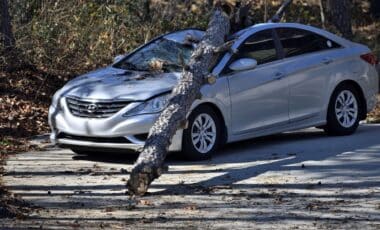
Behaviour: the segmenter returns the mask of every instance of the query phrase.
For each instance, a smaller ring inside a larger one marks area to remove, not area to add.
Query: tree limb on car
[[[216,55],[215,51],[216,47],[222,46],[226,38],[230,31],[230,19],[228,13],[223,10],[223,6],[219,5],[215,9],[207,30],[204,37],[199,43],[191,58],[187,68],[183,71],[181,80],[173,90],[168,105],[162,112],[150,131],[148,138],[143,149],[133,167],[130,177],[127,184],[129,192],[136,195],[144,195],[152,181],[157,178],[167,169],[163,166],[171,140],[178,128],[186,122],[186,117],[192,104],[196,99],[200,93],[200,89],[204,82],[204,77],[208,75],[211,64]]]
[[[163,110],[151,129],[143,149],[134,165],[129,179],[127,185],[129,192],[134,195],[143,195],[147,192],[149,185],[165,171],[164,163],[171,140],[179,128],[185,128],[186,120],[187,116],[194,101],[200,97],[200,90],[203,84],[207,82],[211,84],[215,82],[215,77],[209,75],[212,68],[220,54],[231,48],[233,42],[226,42],[226,39],[229,34],[249,26],[250,20],[248,13],[251,7],[252,1],[238,1],[235,5],[226,0],[217,2],[214,7],[214,11],[210,22],[204,36],[201,41],[197,42],[197,46],[191,57],[189,64],[184,67],[180,81],[175,87],[172,92],[167,107]],[[285,9],[292,1],[286,0],[284,4],[277,13],[280,20]]]

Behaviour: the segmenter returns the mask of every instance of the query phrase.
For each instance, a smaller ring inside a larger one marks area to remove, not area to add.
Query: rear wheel
[[[362,108],[358,93],[355,88],[350,85],[342,85],[335,90],[330,100],[327,117],[327,125],[323,128],[328,134],[333,135],[349,135],[353,133],[357,130],[359,124],[361,111]]]
[[[184,130],[183,143],[183,148],[182,152],[184,157],[190,160],[204,160],[209,159],[216,150],[221,142],[221,121],[216,112],[211,108],[207,106],[200,106],[193,111],[189,118],[189,124],[188,128]]]

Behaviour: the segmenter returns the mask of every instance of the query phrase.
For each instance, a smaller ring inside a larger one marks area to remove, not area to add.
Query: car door
[[[256,68],[249,70],[235,72],[226,67],[226,76],[229,84],[231,104],[231,120],[232,134],[237,135],[247,134],[260,129],[266,129],[282,123],[287,123],[289,119],[288,114],[288,83],[280,67],[281,63],[280,58],[278,42],[274,41],[274,31],[270,29],[257,32],[252,35],[242,43],[238,50],[237,54],[233,55],[229,63],[230,64],[241,58],[252,58],[256,60],[258,64]]]
[[[322,36],[307,30],[292,28],[277,28],[276,31],[283,47],[284,59],[283,61],[284,71],[287,77],[289,85],[289,112],[290,122],[306,122],[314,119],[321,120],[322,112],[325,107],[323,98],[325,97],[328,82],[332,74],[331,68],[334,64],[334,50],[342,46]]]

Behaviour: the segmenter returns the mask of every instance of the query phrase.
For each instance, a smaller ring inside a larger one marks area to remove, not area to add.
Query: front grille
[[[59,139],[67,139],[80,141],[84,141],[100,143],[118,143],[123,144],[131,143],[129,140],[124,137],[96,137],[80,136],[63,133],[61,133],[56,137]]]
[[[104,101],[95,101],[85,100],[69,97],[71,98],[66,98],[67,105],[70,111],[73,115],[78,117],[93,118],[105,118],[109,117],[113,115],[132,102],[128,101],[112,101],[108,102]]]

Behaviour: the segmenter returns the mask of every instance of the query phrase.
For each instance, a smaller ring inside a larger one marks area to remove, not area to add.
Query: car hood
[[[100,69],[78,77],[67,83],[59,92],[60,96],[67,96],[76,97],[84,99],[113,100],[124,100],[139,101],[146,100],[156,95],[166,92],[171,91],[178,81],[181,73],[166,73],[154,74],[147,72],[141,72],[118,69],[111,67]]]

